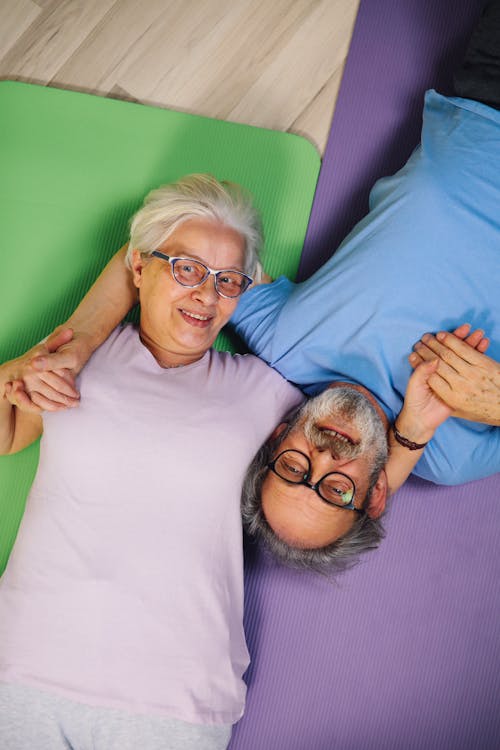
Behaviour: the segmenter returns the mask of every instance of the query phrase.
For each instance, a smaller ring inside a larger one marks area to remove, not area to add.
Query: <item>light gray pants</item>
[[[198,725],[161,717],[133,714],[113,709],[99,708],[81,704],[35,688],[0,682],[0,749],[5,750],[225,750],[230,739],[231,725]]]

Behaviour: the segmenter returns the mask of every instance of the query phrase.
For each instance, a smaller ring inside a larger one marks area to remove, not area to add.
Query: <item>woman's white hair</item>
[[[260,215],[254,206],[250,195],[238,185],[225,181],[219,181],[210,174],[193,174],[184,177],[176,182],[162,186],[152,191],[147,195],[141,208],[131,219],[130,240],[125,262],[130,269],[131,265],[132,250],[137,249],[144,255],[149,255],[166,241],[173,232],[183,223],[191,219],[200,218],[219,222],[235,230],[244,238],[245,244],[244,271],[257,281],[261,272],[259,254],[263,241],[263,236]]]

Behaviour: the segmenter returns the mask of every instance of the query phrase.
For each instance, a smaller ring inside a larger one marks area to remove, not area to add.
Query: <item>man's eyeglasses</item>
[[[297,485],[304,485],[315,491],[322,500],[330,505],[363,513],[363,510],[354,506],[355,492],[355,484],[350,477],[340,472],[327,473],[314,484],[309,482],[311,474],[311,464],[309,458],[299,450],[288,449],[282,452],[272,461],[268,464],[268,468],[287,483]]]
[[[170,264],[174,279],[182,286],[193,288],[202,285],[210,275],[214,275],[216,292],[223,298],[238,298],[253,283],[253,279],[244,273],[233,270],[223,270],[215,271],[199,261],[187,258],[169,256],[155,249],[151,255],[166,261]]]

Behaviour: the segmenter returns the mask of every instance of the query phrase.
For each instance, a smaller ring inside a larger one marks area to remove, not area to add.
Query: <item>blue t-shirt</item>
[[[231,321],[238,333],[258,355],[310,395],[319,392],[332,381],[345,380],[364,384],[376,397],[392,421],[400,411],[411,370],[406,357],[424,332],[451,329],[464,321],[484,329],[491,340],[489,355],[500,361],[499,315],[500,293],[500,112],[471,100],[444,97],[431,90],[426,94],[421,144],[397,175],[377,181],[370,195],[370,212],[352,231],[334,256],[307,281],[296,285],[284,277],[269,285],[258,286],[244,295]],[[414,471],[418,476],[442,484],[458,484],[500,471],[500,429],[451,418],[439,428]]]

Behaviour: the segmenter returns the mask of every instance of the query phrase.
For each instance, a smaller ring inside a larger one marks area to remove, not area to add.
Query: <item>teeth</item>
[[[210,319],[210,316],[205,316],[186,311],[187,310],[182,310],[183,313],[188,316],[201,321],[206,321]]]
[[[333,430],[325,428],[321,428],[321,431],[330,435],[334,436],[341,441],[347,444],[352,444],[352,442],[348,437]]]

